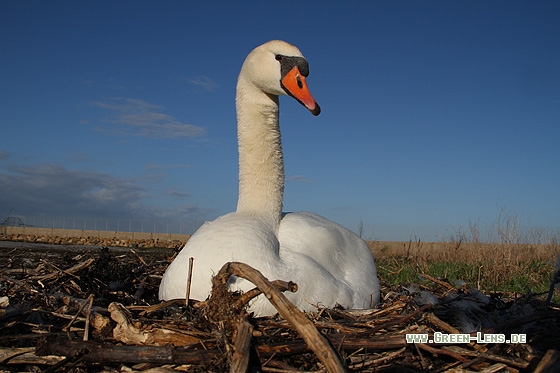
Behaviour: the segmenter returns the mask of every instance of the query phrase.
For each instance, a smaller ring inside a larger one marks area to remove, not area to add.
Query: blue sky
[[[283,39],[298,46],[310,63],[309,88],[323,110],[316,118],[291,98],[281,98],[281,124],[286,167],[285,211],[313,211],[356,231],[362,221],[365,238],[385,240],[439,239],[474,221],[483,226],[494,223],[502,210],[511,212],[531,226],[558,228],[560,223],[560,3],[556,1],[522,2],[509,1],[282,1],[195,2],[191,1],[5,1],[0,3],[0,213],[70,216],[170,218],[209,220],[235,209],[237,194],[237,152],[234,98],[237,74],[246,55],[256,46],[272,39]]]

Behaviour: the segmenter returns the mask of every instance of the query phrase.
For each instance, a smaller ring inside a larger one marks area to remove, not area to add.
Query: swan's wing
[[[367,244],[354,233],[338,224],[316,214],[304,212],[286,214],[282,220],[279,233],[280,249],[280,257],[283,259],[289,256],[299,256],[300,260],[311,260],[325,272],[329,274],[338,281],[338,290],[347,293],[347,288],[351,293],[352,302],[351,307],[360,308],[369,307],[370,303],[375,304],[379,301],[379,282],[373,256]]]
[[[275,232],[258,219],[249,215],[237,213],[230,213],[206,223],[190,238],[185,246],[169,266],[166,271],[160,284],[159,295],[160,299],[168,299],[185,298],[187,277],[190,257],[194,258],[191,288],[191,295],[192,299],[205,300],[210,293],[212,276],[218,272],[225,263],[233,261],[243,262],[257,268],[266,275],[270,275],[271,270],[277,260],[278,244]]]

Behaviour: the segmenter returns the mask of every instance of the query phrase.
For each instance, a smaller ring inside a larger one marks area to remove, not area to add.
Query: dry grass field
[[[498,214],[495,222],[489,227],[481,227],[479,222],[471,222],[466,229],[459,229],[454,233],[439,242],[425,242],[415,239],[405,242],[367,241],[375,257],[379,276],[382,282],[388,285],[422,284],[425,280],[426,275],[456,283],[459,288],[464,281],[472,287],[488,293],[507,292],[527,295],[544,294],[548,292],[556,271],[560,270],[560,230],[555,230],[525,227],[518,213],[512,213],[502,209]],[[557,303],[560,297],[557,290],[554,299]]]
[[[419,240],[404,242],[367,241],[374,255],[382,283],[390,285],[422,284],[425,280],[422,275],[426,274],[435,278],[445,279],[451,283],[458,282],[457,286],[460,287],[460,282],[466,282],[473,287],[486,292],[510,292],[526,294],[544,293],[548,292],[551,280],[558,269],[560,250],[560,241],[557,234],[534,231],[523,235],[518,232],[498,232],[498,242],[485,242],[479,239],[478,228],[474,226],[469,235],[460,233],[443,242],[423,242]],[[556,295],[554,300],[558,301],[560,297]]]

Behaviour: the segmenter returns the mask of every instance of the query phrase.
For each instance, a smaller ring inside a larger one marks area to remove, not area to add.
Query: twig
[[[146,316],[149,314],[168,307],[172,305],[183,305],[184,303],[182,299],[172,299],[174,300],[165,301],[149,306],[130,306],[127,308],[132,310],[136,309],[136,310],[140,309],[142,310],[139,314],[139,316]]]
[[[419,347],[419,348],[431,353],[436,356],[440,355],[446,355],[454,358],[462,362],[466,362],[469,360],[458,354],[452,351],[440,349],[435,348],[422,343],[421,343],[414,344]]]
[[[390,327],[396,325],[402,324],[415,317],[426,310],[432,308],[434,304],[428,303],[430,304],[425,305],[410,313],[400,318],[391,320],[379,325],[374,327],[369,330],[355,334],[354,337],[367,337],[379,331]]]
[[[36,348],[32,347],[20,347],[12,348],[0,347],[0,364],[28,364],[32,365],[39,364],[54,364],[63,359],[62,357],[56,356],[36,356],[34,353]]]
[[[433,313],[425,313],[425,319],[444,331],[451,334],[463,334],[459,330],[442,320]],[[473,341],[469,343],[473,348],[482,352],[486,352],[487,348],[478,344]]]
[[[184,346],[200,342],[200,338],[193,336],[186,332],[176,331],[164,328],[147,328],[134,322],[130,313],[122,304],[113,301],[108,308],[111,314],[111,318],[118,324],[113,330],[113,337],[117,340],[124,343],[138,345],[162,345],[171,344]]]
[[[534,371],[534,373],[546,373],[551,372],[558,371],[560,367],[560,354],[557,350],[550,349],[546,353],[537,366]]]
[[[84,333],[83,340],[86,341],[89,339],[89,329],[91,312],[93,304],[93,300],[94,298],[93,294],[90,294],[87,299],[88,303],[87,302],[87,307],[85,313],[85,320]]]
[[[89,311],[89,315],[90,323],[96,331],[102,331],[106,328],[110,326],[111,321],[108,317],[103,315],[108,313],[107,308],[92,306]],[[87,299],[76,298],[64,293],[58,292],[53,294],[54,299],[58,300],[68,306],[75,307],[79,309],[83,310],[88,303]],[[52,315],[63,318],[69,318],[71,317],[55,312],[51,312]],[[77,315],[73,317],[74,321],[81,319]]]
[[[555,274],[554,278],[552,280],[550,285],[549,290],[547,297],[545,301],[545,306],[548,307],[552,299],[554,293],[555,287],[558,282],[560,282],[560,270],[558,270]]]
[[[446,282],[444,281],[439,280],[425,273],[422,273],[421,276],[424,277],[437,284],[443,286],[449,290],[454,290],[454,287]]]
[[[374,359],[366,360],[362,362],[356,363],[349,366],[352,370],[358,369],[362,369],[368,366],[374,365],[378,365],[393,360],[404,353],[406,351],[406,347],[397,350],[386,354],[386,355],[379,358]]]
[[[419,362],[422,369],[425,370],[427,365],[426,362],[426,360],[423,355],[418,344],[415,343],[414,346],[420,358],[420,360]]]
[[[137,254],[135,250],[131,248],[130,250],[132,254],[134,254],[144,266],[148,266],[148,265],[144,260],[139,254]]]
[[[214,286],[224,286],[231,275],[244,278],[254,283],[262,292],[266,297],[276,308],[282,317],[291,323],[320,360],[326,367],[328,371],[332,373],[341,372],[346,372],[339,357],[336,352],[325,338],[318,331],[312,322],[298,309],[275,287],[257,270],[243,263],[235,262],[230,262],[225,264],[214,278],[213,281]]]
[[[79,277],[75,275],[71,272],[66,271],[68,270],[64,270],[53,264],[46,261],[47,260],[41,259],[41,262],[49,266],[54,268],[57,271],[62,274],[66,274],[72,277],[77,278]],[[52,277],[56,277],[56,274],[54,273],[49,274],[54,276]],[[42,278],[37,281],[44,280],[43,278]],[[42,276],[37,276],[40,277]]]
[[[447,346],[442,348],[444,349],[459,354],[467,356],[483,358],[484,359],[506,364],[518,368],[526,369],[529,364],[527,361],[523,360],[500,356],[488,353],[467,350],[467,349],[457,346]]]
[[[236,307],[241,307],[250,302],[254,298],[263,293],[261,291],[259,288],[254,288],[244,293],[240,296],[236,302]],[[271,282],[277,289],[283,292],[285,291],[289,291],[293,293],[297,292],[298,288],[297,284],[293,282],[288,282],[280,280],[275,280]]]
[[[68,331],[72,324],[75,322],[79,315],[86,307],[89,303],[89,301],[88,303],[90,297],[94,297],[91,294],[88,298],[88,299],[86,302],[82,303],[80,307],[74,316],[68,324],[61,329],[64,331]],[[90,311],[91,313],[91,308]]]
[[[72,341],[60,336],[51,335],[44,340],[39,341],[35,351],[38,356],[51,355],[74,357],[75,356],[81,356],[84,362],[105,363],[116,363],[124,364],[129,363],[133,364],[142,363],[167,364],[171,363],[178,364],[193,364],[207,361],[222,357],[224,352],[217,350],[190,350],[183,347],[175,347],[171,345],[159,346],[131,346],[111,344],[105,344],[89,341]]]
[[[186,298],[185,302],[187,307],[189,305],[190,297],[191,286],[192,278],[193,267],[194,257],[190,257],[189,260],[189,265],[187,281],[186,292]]]
[[[89,259],[88,259],[83,262],[79,263],[68,269],[64,270],[58,269],[60,271],[65,274],[73,276],[75,276],[72,274],[80,270],[88,267],[95,262],[95,258],[91,258]],[[59,273],[51,273],[44,275],[31,277],[32,280],[40,281],[49,280],[57,277]]]
[[[240,318],[238,325],[236,338],[234,344],[234,351],[230,368],[230,373],[243,373],[247,372],[249,361],[251,342],[253,327],[247,320],[246,316]]]

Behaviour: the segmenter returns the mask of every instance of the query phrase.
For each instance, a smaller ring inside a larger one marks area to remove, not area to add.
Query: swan
[[[159,299],[164,300],[185,298],[189,257],[194,258],[190,295],[192,299],[205,300],[211,293],[211,279],[227,261],[243,262],[259,270],[270,280],[278,279],[297,283],[299,291],[285,294],[302,311],[316,310],[316,305],[331,307],[337,305],[357,309],[369,308],[379,302],[380,287],[373,256],[366,243],[353,232],[316,214],[305,212],[282,213],[284,182],[284,166],[279,124],[279,96],[288,95],[296,99],[314,115],[320,114],[320,108],[310,93],[305,80],[309,73],[308,63],[297,47],[281,40],[273,40],[256,48],[246,57],[239,75],[236,90],[236,105],[238,128],[239,174],[239,190],[237,210],[203,224],[191,237],[164,273],[159,290]],[[275,315],[276,310],[264,296],[260,295],[250,303],[249,310],[257,316]],[[255,286],[246,280],[235,277],[229,280],[230,290],[247,291]]]

